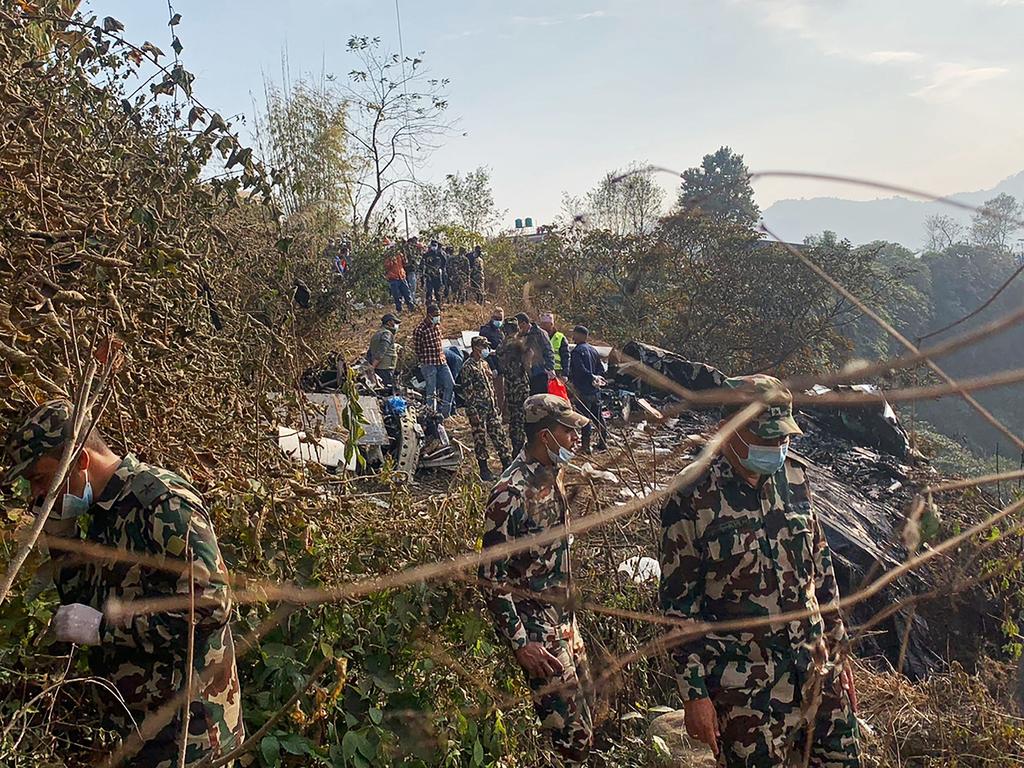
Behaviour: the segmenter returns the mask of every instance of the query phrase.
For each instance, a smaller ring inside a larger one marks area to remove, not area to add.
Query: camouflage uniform
[[[486,439],[488,434],[498,454],[503,467],[508,466],[511,460],[511,452],[508,437],[497,413],[497,406],[489,366],[484,360],[470,357],[465,363],[460,374],[463,401],[472,431],[475,453],[478,460],[485,464],[489,458]]]
[[[833,662],[847,646],[846,630],[839,613],[820,614],[820,606],[836,606],[839,596],[830,551],[815,512],[802,458],[790,457],[779,471],[753,486],[737,474],[728,459],[719,455],[700,478],[668,500],[662,512],[661,605],[666,616],[705,623],[809,611],[810,617],[774,627],[709,633],[675,647],[672,652],[682,696],[686,701],[710,697],[717,711],[721,733],[719,762],[725,766],[802,766],[809,716],[814,718],[810,765],[819,768],[850,768],[860,765],[857,724],[847,693],[840,688],[838,664],[823,664],[823,650]],[[756,435],[768,438],[799,432],[788,404],[770,408],[749,426]]]
[[[524,412],[524,403],[530,395],[530,388],[528,374],[525,364],[525,346],[521,338],[514,335],[506,338],[498,352],[500,369],[505,385],[505,396],[508,413],[509,432],[513,451],[518,452],[525,443]]]
[[[551,731],[555,748],[569,759],[582,759],[590,749],[593,733],[593,690],[585,649],[572,609],[567,605],[571,586],[570,547],[568,532],[564,538],[481,565],[477,574],[485,586],[486,603],[497,631],[516,651],[530,642],[539,642],[562,663],[562,674],[549,679],[526,676],[533,695],[534,707],[543,729]],[[539,464],[523,450],[508,467],[490,495],[486,510],[482,542],[485,550],[522,537],[537,534],[568,523],[568,510],[560,468]],[[539,399],[552,397],[544,395],[529,399],[527,410]],[[563,400],[565,411],[579,418]]]
[[[227,570],[200,493],[176,474],[142,463],[128,454],[88,512],[88,541],[127,552],[165,558],[168,563],[191,564],[196,604],[192,673],[195,686],[202,674],[209,678],[192,695],[185,764],[194,764],[210,753],[225,754],[244,740],[240,687],[229,620],[231,609]],[[180,609],[152,615],[138,615],[120,622],[103,620],[99,629],[100,643],[87,649],[91,674],[112,683],[122,697],[128,711],[105,695],[98,697],[105,724],[126,736],[138,722],[176,696],[186,684],[189,609]],[[102,611],[110,599],[126,601],[190,595],[189,570],[180,576],[145,566],[112,560],[78,560],[69,554],[54,557],[56,587],[63,605],[80,603]],[[25,471],[34,460],[62,445],[67,406],[55,414],[49,403],[37,410],[7,444],[15,467],[9,475]],[[178,765],[181,726],[180,713],[137,754],[131,765],[165,768]]]
[[[435,303],[440,307],[442,299],[442,279],[445,268],[445,256],[440,249],[431,249],[424,254],[421,261],[421,271],[424,282],[424,303]]]
[[[447,268],[452,300],[458,303],[465,303],[467,299],[467,285],[470,275],[470,268],[469,261],[464,253],[454,253],[448,259]]]
[[[484,291],[484,285],[485,281],[483,260],[481,256],[473,261],[470,272],[470,287],[474,300],[478,303],[482,304],[485,298]]]

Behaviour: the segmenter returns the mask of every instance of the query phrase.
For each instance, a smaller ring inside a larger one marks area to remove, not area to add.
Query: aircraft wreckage
[[[822,524],[831,547],[842,593],[849,595],[880,572],[899,566],[906,558],[897,529],[913,496],[911,477],[921,458],[914,453],[909,437],[890,405],[883,402],[848,408],[801,408],[796,415],[806,435],[794,442],[794,449],[812,462],[810,475]],[[397,396],[384,389],[365,366],[357,366],[358,406],[352,410],[338,383],[346,381],[348,373],[343,362],[307,372],[301,384],[308,407],[303,428],[279,427],[278,443],[282,451],[299,461],[315,461],[334,471],[376,471],[389,458],[394,469],[412,480],[419,472],[458,469],[465,449],[447,435],[438,415],[422,403],[422,383],[411,370],[404,379],[412,383]],[[647,419],[661,423],[658,440],[668,449],[689,443],[694,457],[701,446],[691,438],[712,431],[719,418],[714,410],[688,410],[671,419],[663,419],[659,409],[682,400],[675,394],[652,386],[636,369],[641,363],[687,389],[698,391],[720,387],[726,375],[717,369],[648,344],[633,341],[617,353],[606,347],[600,350],[610,364],[605,400],[608,418],[621,424]],[[908,610],[889,611],[889,615],[862,638],[859,654],[884,656],[895,664],[902,651],[905,673],[920,678],[939,663],[936,640],[921,614]],[[852,609],[851,624],[859,625],[927,587],[922,577],[910,573]],[[356,413],[361,433],[356,442],[364,462],[344,453],[351,416]],[[468,356],[470,331],[445,342]],[[876,392],[868,384],[836,388]],[[625,573],[639,572],[640,565],[623,563]],[[808,394],[822,394],[830,390],[818,386]]]

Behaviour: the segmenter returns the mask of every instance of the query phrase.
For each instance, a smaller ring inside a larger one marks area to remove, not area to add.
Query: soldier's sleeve
[[[513,649],[517,650],[527,644],[528,638],[511,593],[508,587],[509,558],[500,558],[479,566],[478,575],[483,584],[487,607],[495,623],[496,630],[511,643]],[[523,518],[523,501],[520,494],[510,489],[505,482],[494,489],[486,509],[482,542],[483,550],[508,542],[516,538],[519,526]]]
[[[820,608],[832,607],[837,609],[822,614],[830,649],[835,650],[845,647],[848,641],[847,633],[844,622],[838,608],[840,597],[837,580],[835,575],[831,552],[817,513],[813,510],[813,549],[816,596]],[[811,509],[815,510],[809,482],[806,490],[808,499],[812,501]]]
[[[697,546],[696,511],[692,496],[685,494],[676,494],[663,506],[662,515],[661,576],[659,587],[659,600],[662,613],[671,618],[699,622],[704,589],[704,572],[701,555]],[[701,637],[673,646],[670,652],[676,671],[678,687],[684,702],[708,697],[705,679],[705,640]]]
[[[173,586],[162,590],[150,587],[145,595],[150,598],[171,597],[194,598],[196,631],[214,631],[227,624],[231,610],[228,577],[211,522],[198,497],[174,491],[157,501],[148,517],[150,525],[149,533],[153,554],[166,557],[167,562],[182,565],[182,571]],[[183,648],[187,638],[191,607],[186,603],[183,607],[149,615],[136,615],[124,622],[104,620],[101,629],[101,642],[136,648],[146,651],[168,646]]]

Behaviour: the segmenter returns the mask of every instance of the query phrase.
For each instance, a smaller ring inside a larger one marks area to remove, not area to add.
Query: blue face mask
[[[546,430],[548,434],[555,442],[559,447],[557,453],[553,452],[545,446],[550,460],[556,465],[566,465],[570,463],[575,456],[575,453],[566,448],[562,447],[554,437],[550,430]]]
[[[438,325],[439,324],[441,319],[440,316],[435,316],[431,318],[432,323],[436,325]]]
[[[494,319],[491,321],[493,326],[499,329],[503,327],[503,320]]]
[[[481,351],[482,358],[487,358],[491,354],[491,350],[486,348]]]
[[[92,487],[86,471],[85,484],[82,497],[76,496],[69,491],[70,481],[68,483],[68,489],[63,496],[61,513],[59,517],[63,520],[74,519],[79,517],[88,512],[92,505],[94,500]]]
[[[746,442],[741,436],[737,435],[742,443],[747,447],[747,457],[740,459],[740,463],[747,469],[759,475],[773,475],[783,467],[788,453],[789,443],[778,446],[766,446],[752,445]]]

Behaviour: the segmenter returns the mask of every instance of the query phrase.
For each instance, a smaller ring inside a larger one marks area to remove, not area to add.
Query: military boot
[[[488,462],[485,460],[478,460],[479,470],[479,474],[481,481],[488,482],[492,482],[496,480],[496,478],[489,469]]]

